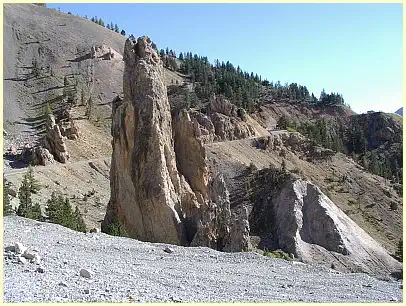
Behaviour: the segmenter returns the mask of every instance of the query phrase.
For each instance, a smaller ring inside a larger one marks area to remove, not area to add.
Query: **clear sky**
[[[189,51],[208,57],[211,62],[217,59],[231,62],[235,66],[239,65],[243,70],[252,71],[271,81],[294,82],[304,85],[318,97],[323,88],[328,92],[341,92],[345,100],[358,113],[370,110],[392,112],[402,106],[402,4],[218,4],[81,4],[76,4],[47,4],[47,6],[77,15],[90,17],[95,16],[101,17],[105,23],[117,23],[120,28],[135,36],[148,35],[161,48],[173,49],[176,53]]]

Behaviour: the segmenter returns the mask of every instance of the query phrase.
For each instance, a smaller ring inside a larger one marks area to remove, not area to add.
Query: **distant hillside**
[[[4,65],[3,69],[4,77],[4,128],[8,136],[6,140],[12,140],[21,146],[25,143],[32,143],[41,130],[41,118],[48,103],[53,110],[58,109],[64,102],[68,84],[74,86],[79,100],[91,98],[97,104],[104,104],[109,102],[122,91],[123,62],[119,56],[107,61],[101,53],[110,48],[112,53],[122,54],[125,37],[86,19],[43,7],[27,4],[4,4]],[[100,47],[99,53],[93,58],[89,57],[93,47]]]

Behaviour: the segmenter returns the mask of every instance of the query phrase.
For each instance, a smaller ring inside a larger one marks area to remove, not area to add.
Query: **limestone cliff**
[[[125,68],[123,81],[124,99],[115,101],[112,108],[113,114],[112,126],[113,150],[110,174],[111,196],[101,230],[109,232],[113,226],[121,225],[130,237],[153,242],[163,242],[181,245],[199,245],[222,249],[230,238],[230,221],[231,213],[229,205],[227,189],[221,176],[209,174],[206,162],[206,155],[198,126],[190,118],[186,112],[182,112],[172,121],[164,78],[162,63],[148,37],[140,37],[137,41],[127,40],[124,51]],[[236,247],[238,239],[234,236],[233,240]],[[242,239],[249,239],[246,234]],[[248,245],[242,242],[238,245]]]

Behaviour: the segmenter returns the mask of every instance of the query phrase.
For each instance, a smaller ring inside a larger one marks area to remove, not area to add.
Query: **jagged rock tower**
[[[114,105],[112,130],[113,140],[113,151],[110,175],[111,179],[111,198],[103,224],[103,228],[119,221],[125,228],[130,236],[144,240],[166,242],[176,244],[186,244],[185,232],[178,212],[180,208],[180,200],[179,196],[180,182],[176,167],[176,162],[173,144],[170,109],[163,77],[163,67],[158,56],[151,46],[150,39],[143,37],[136,41],[126,40],[124,55],[125,66],[124,77],[124,101],[119,105]]]
[[[123,83],[124,99],[113,104],[112,136],[113,153],[110,173],[111,197],[102,226],[103,231],[109,232],[109,227],[119,224],[124,228],[130,237],[145,241],[160,242],[182,245],[202,245],[220,249],[240,251],[250,244],[247,242],[249,229],[245,227],[238,231],[230,231],[231,214],[227,188],[221,176],[208,174],[205,151],[196,128],[191,121],[187,113],[179,113],[172,128],[171,112],[164,80],[163,65],[149,38],[141,37],[136,41],[128,39],[125,44],[124,55],[125,66]]]

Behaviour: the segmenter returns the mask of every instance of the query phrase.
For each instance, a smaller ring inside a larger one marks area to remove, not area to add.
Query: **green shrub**
[[[113,236],[117,236],[128,237],[128,234],[123,225],[117,220],[116,221],[110,224],[107,229],[106,233]]]
[[[263,255],[269,257],[270,257],[287,260],[288,261],[292,261],[292,259],[287,253],[283,251],[278,249],[279,250],[268,251],[270,250],[265,249]]]

